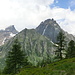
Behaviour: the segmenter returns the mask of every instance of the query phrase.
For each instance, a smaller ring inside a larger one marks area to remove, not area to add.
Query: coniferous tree
[[[37,67],[45,67],[46,65],[51,63],[51,59],[47,53],[47,58],[45,59],[44,57],[42,61],[37,63]]]
[[[14,43],[12,47],[11,51],[8,52],[8,55],[6,59],[6,67],[4,69],[4,73],[8,74],[12,73],[16,74],[19,70],[19,69],[23,67],[23,66],[28,64],[28,62],[27,58],[21,49],[21,45],[19,43],[17,39],[14,41]]]
[[[60,32],[59,33],[57,37],[57,44],[58,44],[56,52],[55,50],[56,57],[57,59],[62,60],[63,58],[63,52],[65,49],[65,43],[66,45],[65,40],[65,36],[63,32],[62,31]]]
[[[66,57],[69,58],[75,57],[75,43],[72,39],[68,44],[67,55]]]

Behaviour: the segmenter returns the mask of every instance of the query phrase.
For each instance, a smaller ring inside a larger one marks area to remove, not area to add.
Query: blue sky
[[[75,0],[54,0],[54,3],[50,6],[53,8],[54,7],[58,7],[66,9],[71,8],[71,10],[74,10],[75,8],[75,2],[74,4]]]
[[[55,7],[57,7],[55,6],[62,8],[66,8],[64,9],[68,8],[68,2],[69,4],[68,0],[55,0],[52,6]]]
[[[60,19],[56,19],[60,26],[66,31],[70,33],[75,35],[75,29],[74,31],[75,27],[75,14],[74,16],[75,12],[75,0],[54,0],[53,4],[49,6],[53,9],[56,8],[58,9],[62,9],[63,11],[59,13],[59,14],[66,11],[68,12],[64,13],[64,15],[60,14],[62,15],[57,15],[60,16],[64,16],[65,14],[65,17]],[[62,10],[58,10],[60,11]],[[56,11],[55,10],[55,12],[56,12]],[[69,21],[70,21],[70,22],[69,23]]]
[[[59,25],[66,31],[69,33],[74,34],[75,36],[75,0],[0,0],[0,29],[3,29],[11,25],[14,25],[18,31],[20,31],[24,29],[25,28],[32,29],[30,28],[35,28],[43,21],[47,19],[55,18],[53,19],[56,20]]]

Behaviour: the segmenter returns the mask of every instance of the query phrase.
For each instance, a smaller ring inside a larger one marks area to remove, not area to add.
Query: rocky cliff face
[[[15,34],[19,32],[15,29],[14,25],[12,25],[8,27],[4,30],[7,32],[13,32],[11,33]]]
[[[40,24],[36,29],[37,32],[47,37],[52,40],[52,42],[56,43],[57,41],[57,37],[59,32],[62,30],[66,37],[66,41],[74,40],[75,42],[75,37],[73,35],[69,34],[61,29],[61,28],[58,24],[54,19],[49,19],[45,20],[45,21],[40,23]]]
[[[14,25],[8,27],[4,30],[0,30],[0,46],[4,44],[6,42],[11,38],[17,34],[19,32],[15,29]]]
[[[60,26],[56,23],[57,22],[52,19],[48,19],[46,20],[39,25],[36,29],[36,31],[43,35],[47,36],[49,38],[54,42],[56,42],[56,38],[61,29]]]

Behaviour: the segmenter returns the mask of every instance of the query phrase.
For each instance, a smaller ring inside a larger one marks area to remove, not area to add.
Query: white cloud
[[[56,8],[52,8],[54,9],[51,11],[55,12],[53,13],[53,17],[56,19],[59,24],[63,29],[71,34],[74,34],[75,36],[75,11],[71,11],[70,9]]]
[[[18,30],[21,30],[26,27],[30,28],[35,27],[37,26],[35,25],[38,25],[43,19],[47,18],[50,11],[49,5],[53,3],[54,0],[0,0],[0,29],[3,28],[4,28],[12,24],[14,24]]]
[[[75,19],[75,11],[71,11],[70,8],[67,9],[55,7],[54,8],[50,8],[50,5],[53,4],[54,0],[0,0],[0,29],[2,29],[10,25],[15,25],[15,26],[19,31],[27,27],[28,28],[33,28],[37,27],[40,23],[40,22],[45,20],[49,18],[54,18],[59,23],[62,28],[70,33],[75,34],[75,28],[74,30],[75,26],[75,21],[74,23]]]

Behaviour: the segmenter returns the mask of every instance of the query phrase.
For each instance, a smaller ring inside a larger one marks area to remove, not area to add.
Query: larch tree
[[[70,58],[75,57],[75,43],[72,39],[68,44],[67,53],[66,58]]]

